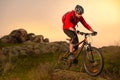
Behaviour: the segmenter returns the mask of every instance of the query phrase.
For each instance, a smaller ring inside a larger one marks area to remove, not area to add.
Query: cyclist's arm
[[[89,30],[89,31],[93,32],[94,31],[90,26],[81,15],[80,21],[83,25],[83,26]]]
[[[92,28],[88,31],[95,32]]]

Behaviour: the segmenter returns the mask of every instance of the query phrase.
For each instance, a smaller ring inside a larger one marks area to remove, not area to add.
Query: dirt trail
[[[77,72],[66,70],[62,70],[56,69],[53,74],[53,80],[107,80],[98,76],[96,77],[92,77],[86,74],[87,73]]]

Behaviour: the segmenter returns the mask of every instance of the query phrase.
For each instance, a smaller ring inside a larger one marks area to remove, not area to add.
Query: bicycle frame
[[[74,57],[78,58],[83,49],[86,44],[87,44],[91,47],[91,45],[92,44],[88,43],[87,38],[88,35],[86,33],[84,36],[84,40],[83,40],[73,46],[80,46],[78,45],[83,44],[78,48],[79,49],[75,51],[75,55],[77,56]]]

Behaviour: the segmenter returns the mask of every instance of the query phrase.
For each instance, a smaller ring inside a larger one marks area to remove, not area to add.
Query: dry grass
[[[34,69],[28,73],[28,76],[30,80],[52,80],[53,66],[52,64],[48,63],[43,63],[45,64],[41,64],[35,69]]]
[[[104,67],[103,76],[109,80],[118,80],[119,77],[120,79],[120,46],[108,46],[110,47],[105,47],[101,48],[104,58],[105,66]]]
[[[87,76],[81,74],[81,77],[79,77],[79,74],[74,72],[68,72],[70,71],[64,72],[60,72],[56,73],[55,74],[53,65],[55,61],[55,55],[50,53],[51,54],[46,54],[38,56],[22,56],[16,59],[14,57],[15,61],[8,62],[4,67],[4,72],[8,72],[6,71],[10,69],[8,68],[13,68],[10,73],[9,75],[5,75],[5,78],[6,79],[3,79],[4,75],[3,77],[0,77],[0,80],[78,80],[78,79],[83,80],[81,79],[85,80],[89,80],[85,78],[87,78]],[[110,47],[105,47],[101,48],[101,50],[103,54],[105,62],[104,71],[103,69],[103,74],[101,76],[105,78],[107,79],[105,80],[118,80],[120,77],[120,47],[118,46],[108,46]],[[93,78],[90,80],[102,80],[101,78],[99,79]],[[84,78],[86,79],[83,79]]]

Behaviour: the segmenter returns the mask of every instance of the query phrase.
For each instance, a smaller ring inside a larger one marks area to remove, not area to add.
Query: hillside
[[[112,80],[118,80],[120,77],[120,46],[104,46],[106,47],[102,47],[101,50],[103,54],[104,58],[104,59],[105,64],[104,69],[103,73],[104,72],[103,74],[106,76],[107,75],[111,77],[112,78],[114,79]]]
[[[72,69],[68,70],[66,70],[56,69],[56,65],[57,55],[58,54],[62,52],[66,52],[68,49],[68,43],[67,43],[63,41],[53,42],[49,42],[49,39],[44,37],[43,35],[36,35],[33,33],[28,33],[26,30],[22,29],[18,29],[10,32],[11,33],[7,35],[0,38],[0,80],[118,80],[120,77],[120,59],[119,61],[120,55],[120,46],[109,46],[100,48],[101,51],[104,57],[105,64],[103,72],[98,76],[94,77],[92,77],[88,75],[84,72],[82,70],[82,66],[73,66]]]
[[[120,59],[119,61],[120,55],[120,47],[118,46],[112,46],[104,47],[100,48],[104,56],[105,63],[104,70],[101,75],[100,75],[96,77],[92,77],[80,71],[80,72],[72,70],[64,70],[54,69],[55,65],[57,57],[56,57],[58,53],[60,53],[65,51],[68,49],[67,45],[69,45],[65,42],[60,41],[60,42],[42,43],[28,42],[17,44],[7,44],[1,45],[0,54],[0,80],[118,80],[119,77],[120,79]]]

